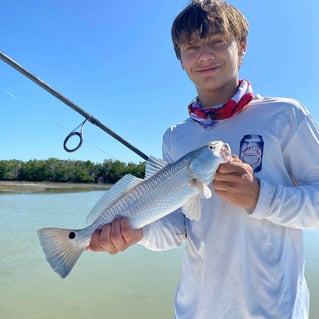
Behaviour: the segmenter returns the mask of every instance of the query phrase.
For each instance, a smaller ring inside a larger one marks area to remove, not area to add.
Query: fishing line
[[[64,142],[64,147],[68,152],[72,152],[77,150],[82,144],[83,140],[83,126],[86,121],[88,121],[97,126],[105,132],[110,135],[131,150],[141,157],[145,160],[147,160],[148,156],[140,150],[131,144],[113,131],[102,123],[97,119],[85,111],[68,99],[47,84],[42,80],[38,78],[30,72],[24,68],[11,58],[0,51],[0,58],[6,63],[18,71],[38,85],[55,97],[74,110],[83,116],[86,120],[80,124],[80,125],[67,136]],[[71,149],[66,146],[65,145],[72,136],[78,136],[80,139],[78,146]],[[75,131],[81,126],[80,132]]]
[[[29,111],[32,106],[33,103],[29,101],[29,100],[25,98],[21,98],[14,90],[10,89],[10,90],[4,87],[0,87],[1,94],[8,96],[13,99],[18,100],[16,101],[20,104],[18,105],[21,106],[25,109]],[[68,143],[72,142],[71,139],[73,136],[77,136],[80,138],[78,134],[82,135],[81,138],[83,142],[83,135],[84,125],[86,121],[85,119],[81,124],[74,129],[70,134],[68,134],[64,141],[64,143]],[[91,140],[86,139],[86,143],[93,147],[94,149],[115,160],[120,160],[120,159],[113,155],[104,151],[103,149],[99,147],[95,144],[90,141]],[[69,131],[69,128],[66,127],[60,123],[56,123],[56,125],[62,128],[66,131]],[[76,135],[76,130],[80,127],[80,131]],[[67,148],[72,148],[69,146],[67,146]]]
[[[1,87],[0,89],[4,94],[8,95],[13,98],[17,98],[16,97],[15,95],[4,88]]]

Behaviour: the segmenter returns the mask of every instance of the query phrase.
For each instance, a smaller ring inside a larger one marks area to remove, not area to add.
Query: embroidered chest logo
[[[251,165],[255,173],[261,171],[262,167],[262,159],[263,155],[264,143],[261,135],[255,135],[251,134],[253,135],[245,135],[242,139],[240,143],[240,152],[239,150],[240,159],[244,162]]]

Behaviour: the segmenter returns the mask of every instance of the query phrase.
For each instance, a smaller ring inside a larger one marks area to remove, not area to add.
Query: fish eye
[[[215,146],[213,145],[209,145],[209,148],[212,150],[216,149],[215,148]]]

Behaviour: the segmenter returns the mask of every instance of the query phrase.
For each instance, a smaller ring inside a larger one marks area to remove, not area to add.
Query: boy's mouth
[[[219,66],[215,65],[217,66],[211,66],[203,68],[198,69],[197,72],[197,73],[202,74],[213,72],[217,71],[219,68]]]

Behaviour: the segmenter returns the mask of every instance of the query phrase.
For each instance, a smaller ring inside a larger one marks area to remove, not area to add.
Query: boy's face
[[[239,44],[231,37],[227,37],[221,34],[214,34],[203,39],[195,39],[188,42],[181,46],[181,59],[182,67],[196,86],[200,98],[202,93],[207,95],[210,92],[222,91],[221,89],[229,84],[238,85],[238,71],[241,59],[246,50],[246,41]]]

